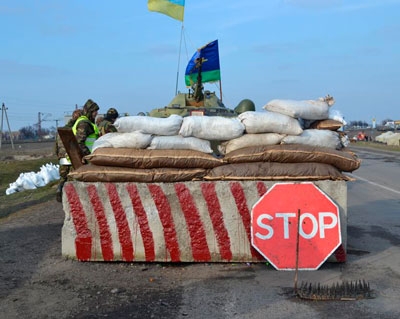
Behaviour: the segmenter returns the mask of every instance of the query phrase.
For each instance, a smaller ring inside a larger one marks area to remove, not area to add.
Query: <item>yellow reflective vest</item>
[[[82,116],[78,118],[72,128],[74,135],[76,135],[77,131],[77,126],[79,122],[83,120],[87,121],[92,125],[93,129],[94,132],[92,134],[88,135],[85,141],[85,146],[92,152],[93,145],[96,139],[97,140],[99,136],[99,130],[96,124],[92,123],[88,118],[87,116]]]

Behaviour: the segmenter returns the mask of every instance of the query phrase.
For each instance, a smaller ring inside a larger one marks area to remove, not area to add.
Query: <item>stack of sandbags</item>
[[[400,146],[400,133],[394,133],[393,135],[388,138],[387,139],[386,144],[390,146]]]
[[[343,171],[350,172],[358,168],[361,163],[354,154],[341,150],[348,145],[348,137],[337,132],[345,123],[339,112],[332,112],[330,108],[335,102],[333,97],[328,96],[317,100],[296,101],[292,100],[272,100],[263,107],[264,112],[244,112],[238,117],[245,126],[245,134],[237,139],[222,142],[219,149],[221,153],[225,155],[224,160],[229,164],[212,169],[205,178],[210,180],[225,179],[249,179],[300,180],[337,179],[349,180],[348,176],[342,174]],[[341,165],[344,158],[352,163],[349,167]]]
[[[213,138],[228,138],[240,136],[244,131],[243,125],[236,119],[229,119],[217,117],[210,121],[208,117],[197,117],[183,118],[177,115],[172,115],[167,118],[158,118],[138,116],[125,117],[117,120],[115,124],[119,133],[111,133],[101,136],[94,144],[92,154],[85,157],[91,163],[81,167],[70,174],[72,178],[83,181],[124,182],[172,182],[196,180],[202,179],[207,173],[209,169],[223,164],[222,160],[212,155],[213,151],[210,142]]]
[[[338,112],[332,112],[331,107],[335,102],[334,98],[328,95],[324,98],[320,98],[316,100],[273,100],[267,103],[263,108],[268,111],[284,114],[298,120],[302,124],[303,132],[300,134],[290,134],[282,139],[281,144],[300,144],[333,148],[338,149],[348,145],[348,139],[337,132],[345,123],[345,122]]]
[[[266,145],[252,146],[235,150],[226,154],[224,158],[225,165],[212,168],[204,178],[206,180],[314,180],[353,180],[348,176],[341,172],[351,172],[359,168],[361,162],[353,152],[325,147],[304,145],[299,144],[287,145],[282,144],[280,145]]]
[[[375,141],[389,145],[395,146],[399,146],[400,144],[400,133],[395,133],[391,131],[388,131],[379,135],[375,138]]]
[[[219,147],[220,154],[226,154],[237,149],[250,146],[286,144],[297,144],[326,147],[338,149],[348,146],[349,142],[347,137],[344,133],[337,131],[346,123],[338,111],[332,111],[330,107],[334,104],[334,98],[329,96],[315,100],[306,100],[302,101],[290,100],[273,100],[267,103],[263,108],[265,112],[256,112],[250,111],[242,113],[238,117],[245,127],[245,134],[238,138],[231,140],[222,142]]]
[[[173,182],[195,180],[319,180],[323,179],[340,180],[350,180],[343,172],[351,172],[359,167],[360,162],[353,153],[341,150],[343,147],[336,131],[342,124],[337,120],[329,119],[329,108],[334,100],[330,97],[319,101],[286,102],[283,100],[274,100],[266,105],[263,112],[244,112],[236,118],[197,116],[181,117],[173,114],[168,118],[156,118],[137,116],[118,119],[116,125],[119,132],[104,135],[95,142],[93,153],[85,158],[91,163],[71,173],[71,178],[86,181],[127,182]],[[210,141],[219,141],[219,154],[214,153]],[[303,125],[308,121],[309,129]]]

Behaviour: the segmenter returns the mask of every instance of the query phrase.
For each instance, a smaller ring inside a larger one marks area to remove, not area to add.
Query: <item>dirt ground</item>
[[[347,278],[371,279],[380,283],[378,299],[350,302],[316,302],[298,301],[292,294],[293,272],[277,272],[265,263],[253,264],[188,264],[79,262],[61,257],[61,230],[64,218],[62,204],[54,200],[22,210],[0,221],[0,317],[9,319],[18,318],[175,318],[357,318],[398,318],[398,276],[388,265],[399,263],[396,254],[399,245],[398,238],[389,237],[391,243],[377,260],[371,252],[379,251],[378,246],[388,235],[370,231],[368,227],[350,225],[349,230],[351,245],[349,252],[349,262],[343,265],[328,263],[316,272],[300,273],[301,279],[318,281]]]

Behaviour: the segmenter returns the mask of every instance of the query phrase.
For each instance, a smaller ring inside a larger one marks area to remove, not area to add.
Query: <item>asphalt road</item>
[[[368,151],[364,149],[354,149],[363,161],[361,167],[352,174],[357,180],[348,184],[348,260],[344,263],[324,263],[318,271],[299,271],[298,280],[326,285],[345,281],[366,280],[375,293],[375,298],[352,301],[306,301],[293,296],[294,271],[277,271],[265,263],[251,264],[191,264],[85,263],[63,259],[61,255],[61,228],[64,216],[61,205],[54,201],[17,213],[13,217],[0,221],[0,317],[8,318],[231,318],[400,318],[400,280],[400,169],[399,154]]]

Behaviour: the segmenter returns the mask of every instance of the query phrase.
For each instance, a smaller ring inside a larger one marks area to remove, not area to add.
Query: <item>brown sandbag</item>
[[[88,182],[141,182],[145,183],[162,182],[177,182],[197,180],[201,180],[208,170],[201,168],[179,169],[167,168],[139,169],[96,165],[88,164],[89,165],[84,165],[69,174],[69,177],[79,181]]]
[[[255,162],[249,163],[229,164],[217,167],[209,171],[209,173],[203,178],[206,180],[287,180],[342,180],[349,181],[355,180],[341,173],[338,169],[331,165],[322,163],[288,163],[266,162]]]
[[[175,150],[145,149],[121,148],[98,148],[91,154],[85,157],[89,162],[95,165],[108,166],[123,167],[147,169],[154,168],[213,168],[218,166],[224,164],[223,160],[202,152],[193,150]]]
[[[330,148],[309,146],[309,145],[287,144],[283,145],[271,145],[250,147],[239,149],[229,153],[225,156],[224,160],[229,163],[264,162],[293,163],[304,163],[308,162],[329,164],[344,172],[351,172],[359,168],[361,164],[361,160],[352,152],[343,150],[337,150]]]
[[[331,119],[327,119],[325,120],[318,120],[312,123],[310,126],[311,129],[324,129],[329,130],[336,131],[342,127],[344,125],[339,121]]]

